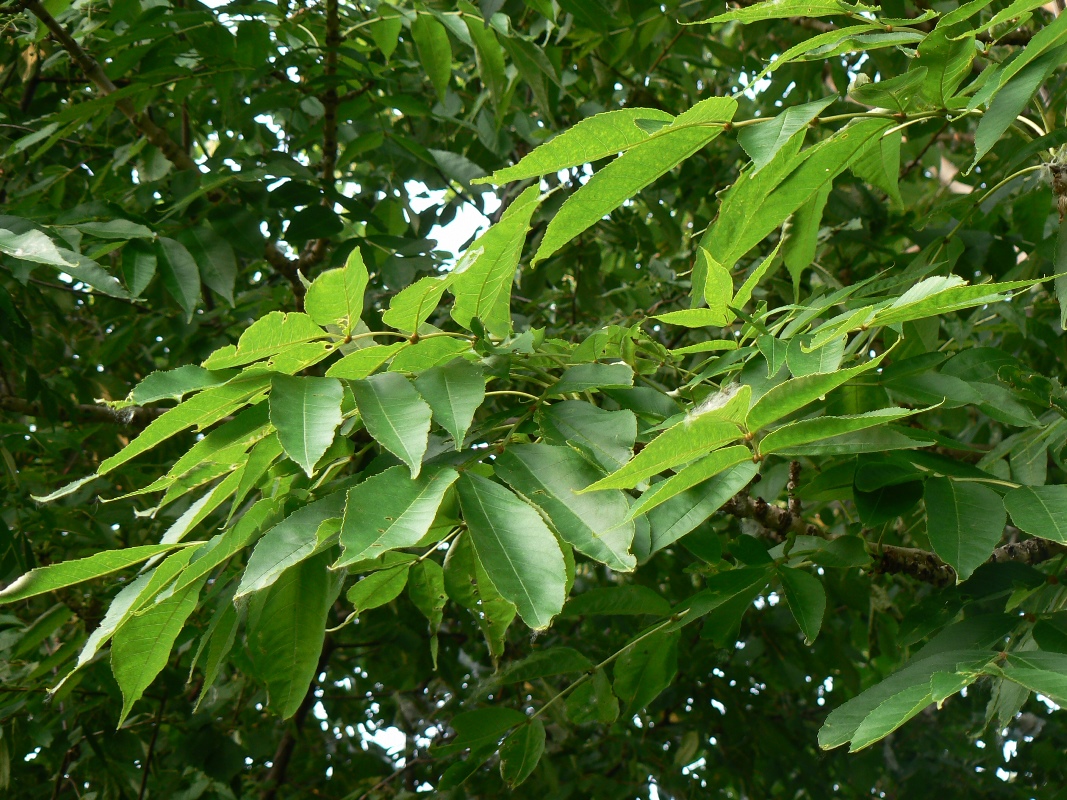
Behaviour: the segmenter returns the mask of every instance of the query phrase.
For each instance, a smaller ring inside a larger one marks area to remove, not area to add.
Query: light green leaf
[[[230,345],[215,351],[201,365],[208,369],[219,369],[244,365],[281,353],[287,346],[328,338],[326,333],[307,315],[302,313],[286,313],[273,311],[255,321],[241,336],[236,346]]]
[[[585,491],[633,488],[646,479],[663,471],[685,463],[710,452],[741,437],[741,432],[737,424],[721,419],[711,410],[687,414],[684,419],[662,433],[650,442],[630,461],[621,469],[589,486]]]
[[[468,251],[475,254],[472,259],[466,260],[453,271],[450,289],[456,297],[450,316],[464,329],[471,330],[471,320],[476,317],[482,321],[488,331],[498,337],[506,336],[511,328],[510,307],[511,289],[532,215],[540,202],[540,192],[537,186],[530,186],[516,198],[499,220],[477,239]]]
[[[161,236],[157,241],[157,264],[164,286],[186,313],[187,320],[191,321],[195,309],[201,300],[201,276],[196,262],[185,246],[173,239]]]
[[[566,576],[563,555],[552,532],[547,528],[538,513],[503,486],[467,471],[459,478],[458,487],[461,508],[477,555],[491,581],[503,598],[515,604],[519,614],[528,626],[535,629],[545,629],[564,604]]]
[[[351,334],[360,320],[364,302],[364,293],[370,278],[359,247],[354,247],[348,256],[344,267],[327,271],[318,276],[308,289],[305,299],[305,309],[309,317],[319,326],[337,325],[345,335]]]
[[[456,451],[461,450],[466,434],[473,420],[475,413],[482,403],[485,395],[485,379],[482,365],[457,358],[449,363],[431,368],[416,378],[415,387],[430,407],[433,420],[452,435]]]
[[[541,720],[536,718],[529,721],[506,738],[500,749],[500,772],[505,783],[513,789],[522,784],[535,769],[544,751],[546,738],[545,728]]]
[[[423,67],[441,102],[445,101],[449,81],[451,77],[452,51],[447,32],[443,25],[429,14],[419,14],[411,26],[411,34],[416,46]]]
[[[577,494],[603,475],[573,449],[542,444],[525,445],[513,445],[498,456],[494,464],[495,472],[531,504],[541,509],[561,538],[583,553],[617,571],[630,572],[636,567],[636,559],[629,551],[635,532],[633,523],[628,518],[629,504],[622,492],[601,492],[594,495]]]
[[[493,183],[498,185],[514,181],[555,173],[560,170],[614,156],[648,139],[650,135],[635,124],[638,120],[653,120],[669,124],[675,117],[658,109],[628,108],[597,114],[582,120],[525,156],[514,166],[498,170],[487,178],[475,180],[474,183]]]
[[[700,102],[679,116],[668,126],[626,152],[591,177],[588,182],[566,200],[549,224],[533,260],[535,264],[550,256],[566,243],[586,230],[629,198],[702,148],[722,133],[724,124],[733,119],[738,103],[734,98],[710,98]]]
[[[286,570],[310,557],[317,548],[316,530],[327,519],[341,519],[344,510],[346,491],[336,491],[297,510],[266,532],[258,542],[249,559],[234,599],[238,600],[245,595],[262,591],[274,584]]]
[[[778,575],[782,583],[787,603],[805,638],[805,643],[809,645],[816,639],[821,628],[826,608],[826,593],[821,581],[805,570],[779,566]]]
[[[196,608],[200,590],[205,578],[179,592],[175,593],[127,619],[116,631],[111,650],[111,669],[123,695],[123,704],[118,723],[120,728],[133,706],[168,662],[171,650],[187,619]]]
[[[793,413],[845,383],[854,377],[877,367],[886,354],[882,353],[874,359],[854,367],[827,374],[816,374],[788,380],[770,389],[751,408],[747,417],[747,426],[750,431],[755,432],[772,423]]]
[[[668,546],[692,531],[720,508],[732,497],[747,486],[759,471],[758,465],[749,459],[727,469],[704,483],[687,490],[652,509],[648,516],[651,529],[651,541],[650,552],[654,553]]]
[[[759,443],[759,453],[766,455],[783,450],[790,450],[800,445],[827,439],[847,433],[887,424],[920,412],[925,409],[912,409],[886,408],[855,415],[833,416],[825,416],[791,422],[768,433]]]
[[[1033,536],[1052,541],[1067,544],[1067,485],[1051,485],[1049,486],[1024,486],[1010,491],[1004,498],[1004,505],[1014,524],[1022,530]]]
[[[421,278],[395,295],[390,302],[389,309],[382,314],[382,322],[402,332],[414,332],[425,321],[438,305],[445,290],[452,283],[453,274],[441,277],[428,276]]]
[[[408,342],[404,341],[386,345],[373,345],[369,347],[359,349],[345,356],[331,366],[326,373],[327,377],[343,378],[351,380],[360,380],[370,375],[396,353],[409,346]]]
[[[407,584],[411,564],[401,564],[397,566],[373,572],[361,579],[348,590],[346,597],[352,603],[357,614],[385,605],[399,596]]]
[[[741,128],[738,134],[738,142],[753,161],[753,169],[746,174],[750,176],[756,174],[770,163],[776,154],[800,131],[806,128],[823,110],[839,99],[836,94],[823,99],[787,108],[776,117]],[[739,11],[749,11],[771,3],[763,3]],[[839,5],[831,0],[826,1],[832,5]]]
[[[458,477],[458,473],[449,468],[428,472],[413,481],[402,466],[395,466],[371,477],[349,490],[340,535],[343,552],[333,569],[363,560],[375,558],[392,550],[413,546],[420,542],[430,529],[445,494]]]
[[[852,5],[841,0],[765,0],[748,6],[726,12],[693,24],[719,24],[731,21],[738,21],[744,24],[765,20],[798,17],[819,17],[839,15],[851,15],[863,12],[876,12],[879,8],[862,4]]]
[[[646,514],[658,506],[713,477],[721,472],[742,462],[752,460],[752,451],[744,444],[724,448],[696,461],[669,478],[653,485],[630,508],[628,518],[632,519],[642,514]]]
[[[301,466],[310,479],[315,465],[333,441],[336,430],[342,422],[341,404],[344,396],[344,390],[340,381],[334,378],[292,377],[275,374],[269,398],[270,421],[278,433],[279,441],[287,456]]]
[[[331,573],[327,568],[329,554],[324,552],[291,567],[269,589],[254,596],[250,605],[247,625],[248,651],[255,676],[266,682],[269,704],[280,717],[288,718],[295,714],[303,701],[314,678],[325,636],[327,613],[339,594],[343,581],[343,573]]]
[[[232,307],[234,303],[234,291],[237,272],[237,263],[233,249],[229,242],[206,223],[184,230],[179,236],[179,241],[187,250],[198,268],[202,282],[222,297]]]
[[[430,408],[407,379],[396,373],[382,373],[353,384],[355,399],[366,428],[376,441],[408,465],[413,479],[419,476],[423,456],[427,449],[431,415]]]
[[[92,556],[36,568],[24,574],[0,591],[0,604],[14,602],[32,597],[116,572],[147,560],[157,555],[179,548],[202,544],[201,542],[144,545],[97,553]]]
[[[987,560],[1002,537],[1006,520],[1004,505],[999,495],[991,489],[978,483],[954,481],[948,478],[937,477],[926,480],[924,494],[927,516],[927,532],[935,553],[955,569],[959,581],[967,580],[976,568]]]

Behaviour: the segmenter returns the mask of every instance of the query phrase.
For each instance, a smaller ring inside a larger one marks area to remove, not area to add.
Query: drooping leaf
[[[335,432],[342,421],[341,405],[344,391],[340,381],[334,378],[294,377],[275,375],[272,380],[269,402],[270,420],[278,434],[279,441],[286,454],[300,466],[310,478],[316,464],[333,441]]]
[[[490,579],[503,597],[515,605],[524,622],[534,629],[545,628],[562,608],[565,598],[565,573],[563,556],[552,532],[547,528],[537,512],[504,487],[467,471],[459,480],[458,487],[460,502],[474,548]]]
[[[431,416],[431,409],[407,379],[396,373],[384,373],[372,376],[353,385],[356,402],[366,427],[376,441],[408,465],[412,479],[418,477],[427,447]]]

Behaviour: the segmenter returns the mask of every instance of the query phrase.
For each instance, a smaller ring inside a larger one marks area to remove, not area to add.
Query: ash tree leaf
[[[571,448],[537,444],[511,446],[496,458],[494,468],[496,473],[531,504],[541,509],[561,538],[586,555],[617,571],[628,572],[636,568],[636,558],[629,552],[635,533],[633,522],[628,518],[629,504],[623,492],[615,491],[585,495],[577,493],[601,477],[602,473]]]
[[[315,531],[325,520],[342,518],[346,495],[345,491],[337,491],[297,510],[266,532],[257,544],[249,559],[234,599],[237,600],[248,594],[259,592],[275,583],[284,572],[294,565],[308,559],[314,552],[317,546]]]
[[[287,313],[276,311],[271,312],[257,320],[243,332],[236,346],[230,345],[215,351],[201,365],[208,369],[218,369],[241,366],[278,354],[291,346],[327,338],[327,334],[306,314],[293,312]]]
[[[497,223],[493,225],[474,242],[469,251],[476,254],[472,259],[466,260],[453,271],[450,289],[456,298],[450,315],[464,329],[471,330],[472,319],[478,318],[490,333],[501,338],[511,330],[510,306],[511,289],[532,216],[541,200],[538,186],[530,186],[516,198]]]
[[[135,703],[167,664],[174,643],[189,617],[196,608],[200,590],[205,578],[127,618],[115,633],[111,651],[112,672],[124,696],[118,724],[120,728]]]
[[[584,119],[535,149],[513,166],[498,170],[488,177],[473,182],[501,184],[557,172],[572,167],[614,156],[648,139],[650,135],[634,123],[643,120],[653,120],[670,124],[674,116],[656,109],[630,108],[601,113]]]
[[[224,299],[232,307],[234,303],[234,291],[237,273],[237,263],[233,249],[229,242],[205,223],[185,230],[179,235],[178,240],[187,250],[199,269],[202,282]]]
[[[1052,541],[1067,544],[1067,485],[1051,485],[1049,486],[1024,486],[1010,491],[1004,498],[1004,505],[1014,524],[1022,530],[1033,536]]]
[[[967,580],[976,568],[987,560],[1003,535],[1006,518],[1004,503],[995,491],[979,483],[955,481],[944,477],[927,478],[924,492],[929,538],[935,552],[956,571],[959,581]]]
[[[164,286],[185,312],[188,321],[192,320],[195,309],[201,300],[201,275],[196,262],[186,247],[176,240],[161,236],[157,241],[157,264]]]
[[[635,194],[705,146],[722,133],[724,124],[729,122],[736,112],[737,102],[732,98],[709,98],[698,103],[657,133],[628,150],[608,165],[597,172],[566,201],[550,222],[533,259],[534,264],[547,258]]]
[[[406,378],[397,373],[382,373],[353,384],[353,390],[358,408],[368,431],[378,443],[408,465],[412,479],[417,478],[421,470],[422,460],[427,448],[430,425],[432,415],[430,407]]]
[[[409,576],[410,564],[402,564],[370,573],[360,580],[348,590],[346,597],[352,604],[357,614],[385,605],[399,596],[407,584]]]
[[[482,403],[485,395],[485,382],[484,371],[480,364],[470,362],[462,358],[456,358],[448,363],[430,368],[415,379],[415,388],[431,408],[432,419],[451,434],[457,451],[461,450],[467,432],[473,420],[475,413]]]
[[[428,471],[411,480],[403,467],[396,466],[370,477],[348,491],[340,537],[343,553],[334,565],[334,569],[359,561],[376,558],[389,551],[414,546],[424,538],[430,529],[446,493],[459,477],[455,470],[447,468]]]
[[[626,650],[613,667],[613,688],[615,695],[626,704],[622,714],[627,717],[645,708],[669,686],[677,673],[679,632],[675,631],[665,631],[650,635]]]
[[[360,322],[369,275],[359,248],[355,247],[348,256],[344,267],[324,272],[316,278],[308,289],[305,299],[305,311],[315,323],[321,326],[336,325],[346,335],[350,334]]]
[[[411,34],[416,46],[421,63],[441,102],[445,101],[452,68],[452,51],[447,32],[443,25],[429,14],[419,14],[411,26]]]
[[[85,558],[72,560],[33,569],[19,577],[0,591],[0,604],[15,602],[113,573],[175,549],[202,544],[201,541],[163,544],[143,545],[101,552]]]
[[[787,603],[804,636],[806,644],[810,645],[817,637],[822,625],[826,607],[826,593],[821,581],[806,570],[781,566],[778,570],[778,576],[782,583]]]
[[[343,581],[343,573],[331,573],[327,567],[330,554],[324,552],[288,568],[268,590],[255,595],[250,602],[246,628],[249,654],[253,675],[266,683],[269,705],[283,720],[292,717],[301,705],[315,676],[324,640],[328,612],[339,594]]]
[[[300,465],[310,479],[315,465],[333,441],[336,430],[342,422],[341,404],[345,392],[340,381],[334,378],[294,377],[274,375],[269,399],[270,420],[277,432],[280,443],[287,456]]]
[[[660,434],[645,446],[635,457],[619,470],[587,487],[586,491],[633,488],[646,479],[663,471],[708,454],[712,451],[741,437],[741,430],[735,423],[721,419],[710,410],[700,413],[690,413],[682,420]]]
[[[836,94],[823,99],[795,106],[791,106],[775,117],[766,121],[744,127],[738,132],[738,142],[753,161],[753,167],[749,175],[755,175],[770,163],[795,134],[804,129],[828,107],[839,99]],[[757,5],[744,10],[750,10],[760,7]]]
[[[842,369],[832,373],[822,374],[818,373],[785,381],[766,392],[750,409],[747,416],[747,426],[750,431],[755,432],[778,420],[787,416],[816,400],[855,377],[877,367],[886,354],[884,353],[869,361],[852,368]]]
[[[489,578],[502,597],[515,605],[524,622],[533,629],[547,628],[552,618],[560,612],[565,600],[566,573],[563,555],[555,538],[536,511],[505,487],[468,471],[462,475],[458,483],[460,503],[474,549]]]
[[[509,735],[500,748],[500,770],[502,778],[512,790],[522,784],[535,769],[540,760],[545,748],[546,734],[544,724],[537,718],[530,720],[516,731]]]

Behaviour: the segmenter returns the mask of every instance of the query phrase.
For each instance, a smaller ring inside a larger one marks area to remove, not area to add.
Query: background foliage
[[[1065,731],[1056,704],[1067,700],[1067,620],[1060,578],[1067,537],[1064,311],[1056,295],[1067,269],[1064,75],[1067,17],[1036,2],[768,2],[731,9],[698,0],[484,0],[480,3],[22,2],[6,5],[1,18],[0,437],[4,486],[0,531],[0,788],[18,798],[396,797],[434,790],[456,797],[528,796],[919,797],[1063,797]],[[494,225],[450,253],[436,241],[470,229],[475,208]]]

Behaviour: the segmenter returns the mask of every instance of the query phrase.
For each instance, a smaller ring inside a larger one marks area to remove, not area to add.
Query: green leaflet
[[[531,719],[508,737],[500,747],[500,772],[503,779],[509,787],[514,788],[522,784],[535,769],[544,751],[546,738],[545,728],[540,719]]]
[[[533,260],[534,264],[550,256],[566,243],[584,231],[633,195],[702,148],[722,133],[723,125],[732,119],[738,104],[733,98],[710,98],[697,104],[647,140],[630,149],[597,173],[566,201],[550,222]]]
[[[327,338],[327,334],[306,314],[273,311],[257,320],[243,332],[236,346],[229,345],[214,352],[201,365],[208,369],[220,369],[245,365],[280,353],[288,346]]]
[[[423,456],[426,452],[431,418],[431,409],[407,379],[397,373],[383,373],[352,384],[356,402],[367,429],[377,442],[408,465],[413,479],[419,476]]]
[[[372,374],[383,364],[401,350],[409,346],[409,342],[397,342],[389,345],[372,345],[368,347],[359,349],[345,356],[331,366],[326,373],[327,377],[354,380],[360,380]]]
[[[395,466],[371,477],[348,491],[340,537],[343,553],[334,565],[334,569],[362,560],[375,558],[391,550],[413,546],[420,542],[430,529],[445,494],[458,477],[458,473],[448,468],[426,472],[416,479],[411,480],[402,466]]]
[[[237,273],[237,263],[233,249],[228,241],[213,230],[209,225],[201,224],[184,230],[179,236],[179,241],[187,250],[193,261],[199,269],[200,277],[204,284],[221,296],[232,307],[234,303],[234,290]]]
[[[735,423],[724,420],[712,410],[698,411],[690,413],[681,421],[666,430],[644,447],[635,457],[619,470],[589,486],[583,491],[593,491],[605,489],[633,488],[646,479],[665,470],[687,462],[740,438],[742,432]]]
[[[877,367],[887,353],[883,353],[863,364],[831,373],[823,374],[819,373],[789,380],[770,389],[749,410],[746,423],[749,431],[756,432],[770,424],[789,415],[845,383],[852,378]]]
[[[636,567],[636,559],[629,551],[635,532],[633,523],[628,517],[629,505],[622,492],[600,492],[591,496],[578,493],[603,475],[571,448],[539,444],[525,445],[513,445],[497,457],[494,466],[496,474],[533,505],[540,508],[562,539],[590,557],[618,571],[629,572]]]
[[[622,467],[632,456],[637,433],[637,419],[630,410],[608,411],[584,401],[568,400],[538,410],[537,419],[547,442],[554,445],[565,445],[573,447],[606,471],[613,471]]]
[[[778,576],[782,583],[787,603],[805,638],[805,643],[810,645],[816,638],[821,628],[826,608],[826,593],[821,581],[807,571],[781,566],[778,570]]]
[[[847,168],[853,160],[892,126],[892,121],[879,119],[863,119],[853,122],[798,155],[803,133],[799,132],[773,156],[767,166],[754,174],[746,169],[723,199],[718,218],[705,234],[700,243],[716,261],[731,269],[736,261],[778,227],[810,198]]]
[[[235,596],[235,601],[248,594],[260,592],[275,583],[283,572],[312,555],[319,546],[314,532],[325,520],[342,517],[346,495],[345,491],[336,491],[326,497],[311,503],[297,510],[266,532],[258,542],[249,559]]]
[[[166,665],[173,645],[188,618],[195,609],[204,578],[127,619],[115,633],[111,651],[112,672],[123,694],[123,704],[118,723],[120,728],[134,704]]]
[[[424,69],[440,100],[444,103],[451,74],[452,60],[452,51],[447,32],[443,25],[429,14],[418,14],[411,26],[411,33]]]
[[[269,400],[270,420],[277,432],[279,441],[286,455],[301,466],[310,479],[313,473],[315,465],[333,441],[335,432],[342,422],[341,405],[344,393],[341,382],[334,378],[293,377],[278,375],[273,377]]]
[[[715,452],[689,465],[673,476],[650,487],[631,507],[628,515],[630,519],[649,512],[663,503],[717,475],[724,470],[751,459],[752,453],[746,445],[734,445]]]
[[[499,337],[506,336],[511,329],[510,308],[511,289],[531,218],[540,201],[539,187],[531,186],[516,198],[498,222],[479,237],[468,251],[476,255],[455,268],[449,289],[456,297],[450,316],[463,328],[471,331],[471,320],[477,317],[489,332]]]
[[[247,623],[248,653],[252,663],[254,675],[266,683],[270,707],[282,718],[291,717],[299,708],[315,675],[324,640],[328,611],[339,594],[343,581],[343,573],[332,573],[327,569],[329,554],[324,552],[287,569],[269,589],[254,596],[250,604]]]
[[[562,608],[565,600],[565,569],[563,556],[553,534],[545,525],[536,511],[504,487],[478,475],[468,472],[463,474],[458,483],[460,503],[474,549],[488,576],[503,598],[513,603],[525,623],[531,628],[544,629]]]
[[[201,542],[188,542],[128,547],[120,550],[104,551],[88,557],[36,568],[24,574],[0,591],[0,604],[14,602],[32,597],[116,572],[147,560],[155,556],[178,548],[204,544]]]
[[[158,268],[165,287],[186,313],[187,321],[191,321],[196,307],[201,302],[201,276],[196,262],[186,248],[178,241],[165,237],[159,237],[156,246]]]
[[[650,525],[650,552],[654,553],[668,546],[692,531],[720,508],[732,497],[747,486],[759,471],[758,465],[750,459],[728,468],[705,483],[686,490],[651,509],[648,518]]]
[[[736,21],[746,24],[759,21],[795,17],[818,17],[856,14],[860,12],[875,12],[879,8],[862,4],[852,5],[841,0],[765,0],[752,5],[720,14],[693,24],[715,24]]]
[[[747,174],[755,175],[772,161],[774,157],[797,133],[806,128],[823,110],[839,99],[836,94],[823,99],[787,108],[780,114],[766,121],[741,128],[737,135],[738,141],[752,160],[754,168]],[[751,10],[760,6],[754,6],[742,11]]]
[[[446,364],[433,367],[417,377],[414,384],[417,390],[430,407],[433,420],[451,434],[457,451],[461,450],[467,431],[470,427],[475,413],[482,403],[485,395],[485,379],[482,365],[457,358]]]
[[[395,295],[390,302],[389,309],[382,314],[382,322],[402,332],[415,332],[436,308],[444,292],[453,282],[453,273],[448,275],[440,277],[429,276],[421,278]]]
[[[925,409],[909,409],[887,408],[855,415],[818,417],[789,423],[768,433],[759,443],[759,452],[763,455],[793,448],[797,446],[868,428],[887,424],[919,412]]]
[[[554,173],[564,169],[614,156],[648,139],[650,135],[637,125],[637,121],[650,120],[668,124],[674,120],[674,116],[656,109],[630,108],[602,113],[584,119],[525,156],[514,166],[498,170],[488,177],[474,180],[473,183],[493,183],[498,185],[518,180]]]
[[[986,561],[1003,535],[1006,516],[1002,500],[995,491],[979,483],[954,481],[948,478],[937,477],[926,479],[924,498],[927,512],[928,535],[935,552],[956,571],[959,581],[967,580],[976,568]]]
[[[1049,486],[1024,486],[1010,491],[1004,498],[1004,505],[1014,524],[1030,535],[1057,542],[1067,544],[1067,486],[1061,485]]]
[[[348,257],[343,268],[326,271],[317,277],[308,289],[305,299],[305,309],[308,316],[319,326],[335,325],[346,335],[351,334],[359,322],[363,307],[364,293],[367,287],[369,276],[359,247],[354,247]]]

